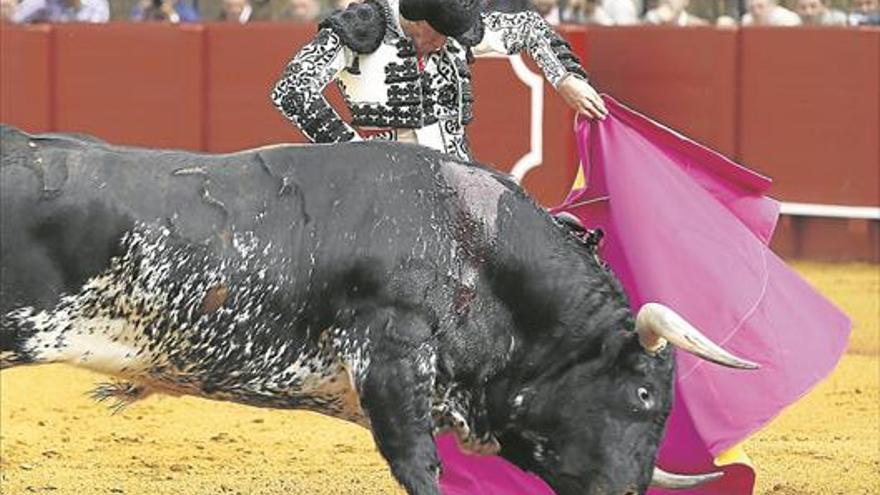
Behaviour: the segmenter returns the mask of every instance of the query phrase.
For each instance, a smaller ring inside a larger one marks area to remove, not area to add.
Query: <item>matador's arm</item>
[[[346,66],[346,58],[345,49],[338,35],[330,28],[321,29],[313,40],[304,46],[289,63],[271,92],[271,99],[280,112],[295,124],[310,141],[320,143],[331,143],[355,140],[357,135],[353,128],[345,122],[327,101],[323,94],[323,90]]]
[[[477,56],[489,53],[499,53],[511,55],[526,51],[541,68],[546,78],[553,86],[558,88],[561,82],[571,75],[575,75],[587,80],[587,75],[568,43],[537,13],[532,11],[513,13],[491,12],[482,15],[484,33],[481,42],[473,47],[473,53]]]

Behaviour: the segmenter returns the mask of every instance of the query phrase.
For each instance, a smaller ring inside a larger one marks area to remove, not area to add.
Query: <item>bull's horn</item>
[[[708,474],[694,475],[684,475],[669,473],[655,466],[651,483],[651,487],[658,488],[675,490],[682,489],[691,489],[723,477],[723,472],[717,472]]]
[[[636,328],[642,346],[650,353],[656,353],[666,345],[667,341],[684,350],[712,362],[728,367],[746,369],[755,369],[760,368],[757,364],[740,358],[729,353],[711,341],[683,318],[671,309],[661,304],[655,303],[646,303],[640,309],[636,317]]]

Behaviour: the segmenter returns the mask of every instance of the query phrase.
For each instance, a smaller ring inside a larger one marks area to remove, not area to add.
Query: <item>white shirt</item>
[[[616,25],[635,25],[640,23],[640,16],[642,9],[642,0],[603,0],[602,6],[605,11],[610,17]]]
[[[560,14],[560,10],[558,7],[554,7],[550,12],[543,16],[543,19],[549,24],[553,26],[558,26],[561,22]]]
[[[742,24],[745,26],[755,25],[776,26],[797,26],[801,25],[801,19],[796,13],[781,6],[774,6],[767,17],[767,22],[756,24],[754,19],[750,12],[742,16]]]
[[[561,17],[563,22],[569,23],[595,25],[606,26],[610,26],[614,24],[614,20],[609,16],[601,6],[596,6],[592,14],[587,15],[582,11],[573,11],[570,7],[563,11]]]
[[[831,26],[844,26],[848,24],[848,19],[846,14],[842,11],[828,8],[823,13],[818,20],[816,25]],[[805,24],[809,24],[812,19],[802,19]]]
[[[698,17],[692,15],[685,11],[682,11],[671,20],[668,19],[668,13],[662,11],[659,7],[648,11],[645,17],[645,24],[664,25],[672,25],[681,27],[707,25],[706,21]]]
[[[77,8],[70,7],[60,0],[24,0],[17,6],[12,22],[21,23],[46,22],[85,22],[102,23],[109,21],[109,6],[106,0],[81,0],[81,5]]]
[[[238,22],[242,24],[249,22],[251,16],[253,11],[252,5],[246,4],[242,10],[239,16]]]

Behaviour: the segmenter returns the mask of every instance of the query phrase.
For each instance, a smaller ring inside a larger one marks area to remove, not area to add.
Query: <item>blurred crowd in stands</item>
[[[484,0],[486,9],[512,12],[526,9],[537,10],[550,24],[620,25],[723,26],[795,26],[808,25],[843,26],[880,25],[880,0]],[[335,10],[344,8],[354,0],[0,0],[0,20],[18,23],[61,22],[106,22],[112,20],[153,21],[175,23],[219,21],[241,23],[271,20],[301,22],[317,22]]]
[[[0,0],[0,14],[3,20],[19,23],[64,22],[87,22],[98,23],[125,20],[144,22],[148,21],[174,23],[207,22],[229,22],[244,23],[269,20],[303,22],[316,22],[335,10],[344,8],[355,0],[143,0]]]

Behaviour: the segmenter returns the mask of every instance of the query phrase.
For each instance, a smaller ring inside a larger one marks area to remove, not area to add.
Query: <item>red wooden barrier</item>
[[[741,109],[738,124],[740,138],[739,157],[742,162],[775,178],[774,194],[789,201],[851,205],[878,206],[880,195],[880,30],[834,29],[809,29],[786,30],[753,28],[741,30]]]
[[[880,263],[880,222],[863,219],[820,218],[783,216],[778,224],[771,247],[778,254],[784,257],[841,261],[856,260]]]
[[[473,77],[475,102],[473,123],[469,126],[469,135],[475,158],[479,161],[490,164],[508,173],[517,159],[529,151],[530,89],[514,75],[507,58],[481,58],[471,68]],[[503,94],[503,98],[498,98],[498,94]]]
[[[0,22],[0,121],[16,125],[21,128],[33,132],[43,132],[52,129],[51,120],[51,101],[50,90],[53,73],[52,60],[50,53],[52,29],[48,26],[38,26],[22,29]]]
[[[160,147],[202,149],[203,103],[203,28],[197,25],[172,28],[156,24],[113,23],[106,25],[61,24],[54,27],[55,66],[53,99],[54,129],[90,133],[115,143]]]
[[[304,26],[291,23],[255,23],[244,29],[237,25],[225,24],[206,24],[207,69],[206,73],[207,109],[205,150],[216,152],[226,152],[259,145],[282,142],[305,142],[305,138],[270,104],[270,91],[288,62],[300,47],[308,41],[315,32],[315,26]]]
[[[530,123],[532,116],[530,88],[516,76],[507,58],[479,58],[473,66],[475,102],[475,120],[469,130],[475,159],[509,173],[519,159],[530,152]],[[574,158],[572,128],[573,114],[556,94],[555,90],[545,82],[541,88],[543,94],[542,121],[542,159],[524,176],[523,183],[541,203],[548,205],[558,204],[565,197],[576,174],[576,165]],[[529,64],[532,71],[540,73],[539,69]]]
[[[591,28],[588,32],[588,47],[585,58],[588,72],[599,90],[614,95],[618,100],[675,129],[731,157],[736,157],[736,91],[737,31],[708,28],[689,28],[632,27],[628,28]]]

